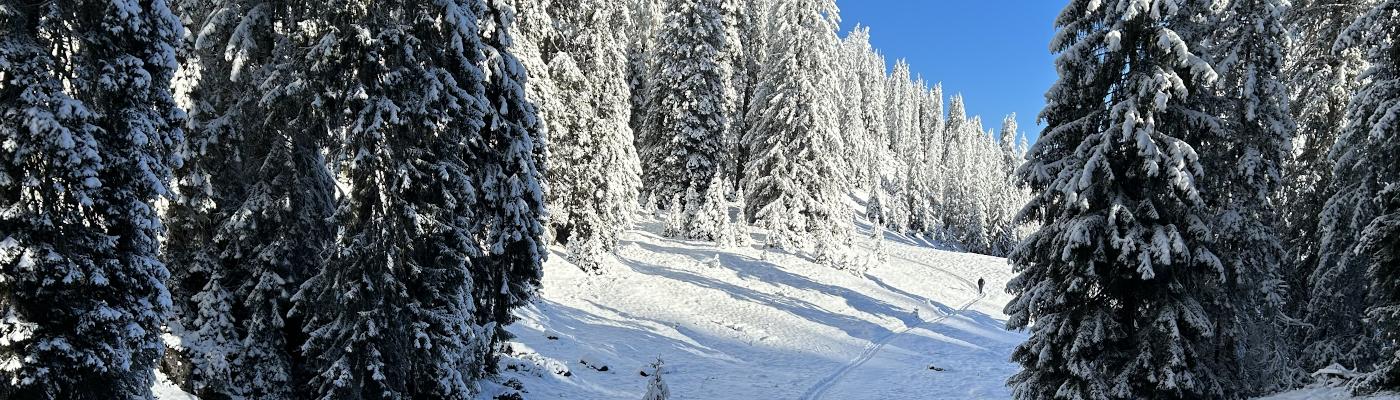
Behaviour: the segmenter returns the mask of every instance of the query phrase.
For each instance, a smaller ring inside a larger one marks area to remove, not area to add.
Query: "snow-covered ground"
[[[1002,308],[1010,297],[1001,290],[1012,273],[1003,259],[935,249],[931,242],[888,234],[885,263],[872,263],[864,275],[825,267],[793,254],[761,252],[757,245],[723,250],[707,243],[662,238],[659,222],[652,219],[627,234],[615,260],[606,264],[604,275],[585,274],[556,251],[546,265],[542,296],[510,330],[518,336],[515,351],[521,356],[504,375],[522,382],[528,399],[641,399],[648,379],[640,373],[659,357],[665,362],[664,378],[676,399],[992,399],[1010,396],[1003,383],[1018,367],[1008,361],[1010,350],[1025,336],[1004,330]],[[987,294],[979,296],[975,281],[986,278]],[[873,244],[862,234],[857,247],[868,252]]]
[[[1317,387],[1292,391],[1262,398],[1257,400],[1349,400],[1353,399],[1364,400],[1400,400],[1400,394],[1384,394],[1361,398],[1353,397],[1347,389],[1336,387]]]

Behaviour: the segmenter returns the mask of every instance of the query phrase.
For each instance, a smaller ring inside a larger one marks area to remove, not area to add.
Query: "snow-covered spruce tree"
[[[172,298],[172,307],[167,327],[172,336],[179,338],[178,343],[167,343],[167,353],[161,363],[163,372],[186,391],[208,397],[237,395],[238,385],[233,383],[231,361],[238,353],[238,335],[233,314],[235,299],[221,259],[221,251],[211,244],[230,203],[224,200],[228,190],[244,180],[241,174],[219,174],[238,158],[232,145],[240,131],[230,128],[237,125],[227,115],[229,110],[241,110],[238,103],[255,101],[242,93],[252,86],[245,81],[241,86],[225,84],[233,66],[224,56],[224,47],[188,39],[180,48],[186,61],[176,78],[177,84],[189,88],[176,94],[186,105],[188,116],[185,142],[179,150],[183,163],[173,170],[172,192],[163,219],[168,231],[160,253],[171,274],[166,282]],[[245,10],[252,2],[222,3],[187,1],[174,3],[176,13],[191,22],[199,36],[215,36],[211,33],[257,17]],[[216,12],[231,13],[246,17],[209,20]],[[229,121],[216,126],[215,121]]]
[[[938,239],[957,242],[962,240],[969,224],[970,210],[967,204],[967,196],[969,189],[969,172],[965,161],[969,143],[966,139],[970,126],[962,94],[955,94],[949,99],[947,120],[943,132],[943,154],[939,157],[943,170],[944,189],[939,194],[942,198],[940,203],[942,208],[940,227],[943,236]]]
[[[923,165],[921,172],[924,183],[924,192],[920,193],[921,201],[925,204],[927,217],[922,232],[932,238],[938,238],[942,229],[944,209],[942,193],[945,189],[946,169],[942,158],[944,151],[945,120],[943,100],[943,91],[941,83],[937,83],[927,89],[921,102],[921,112],[923,127],[922,149]]]
[[[1397,328],[1400,324],[1400,281],[1397,276],[1397,239],[1400,233],[1400,161],[1400,59],[1400,0],[1384,0],[1364,14],[1343,33],[1337,43],[1337,50],[1354,47],[1363,50],[1370,65],[1360,78],[1363,83],[1355,94],[1348,108],[1347,124],[1333,152],[1333,159],[1337,162],[1336,181],[1340,186],[1323,221],[1324,227],[1334,227],[1326,217],[1350,211],[1353,221],[1362,222],[1364,229],[1353,250],[1342,252],[1340,268],[1356,268],[1351,264],[1359,264],[1364,272],[1368,301],[1361,333],[1341,332],[1356,335],[1372,334],[1377,337],[1362,339],[1361,343],[1374,343],[1374,347],[1344,347],[1337,349],[1355,351],[1355,355],[1339,352],[1335,356],[1355,363],[1358,370],[1372,370],[1357,387],[1360,392],[1400,388],[1400,346],[1397,341]],[[1329,282],[1333,289],[1352,293],[1357,290],[1338,286],[1356,283],[1351,276]],[[1314,299],[1323,298],[1319,292],[1326,286],[1315,286]],[[1323,245],[1324,267],[1331,248]],[[1327,233],[1335,236],[1341,233],[1333,229]],[[1355,218],[1370,217],[1363,221]]]
[[[691,204],[701,201],[709,190],[712,178],[720,172],[724,149],[724,139],[728,126],[726,113],[732,88],[728,87],[730,76],[723,62],[726,35],[725,18],[721,0],[686,0],[667,2],[663,27],[658,33],[658,42],[654,63],[655,76],[642,132],[638,136],[638,151],[642,160],[645,198],[669,199],[677,195],[685,195],[694,187],[696,197],[684,196],[680,205],[688,213],[699,208]],[[689,226],[682,235],[691,239],[712,236],[715,232],[691,231],[698,226]]]
[[[888,102],[888,94],[885,58],[871,47],[861,53],[858,77],[861,81],[863,97],[859,105],[866,121],[866,131],[853,133],[867,136],[866,165],[869,170],[867,178],[874,187],[881,188],[882,172],[880,166],[888,152],[887,120],[888,116],[885,109]],[[869,46],[868,43],[861,47]]]
[[[1370,65],[1358,78],[1361,84],[1353,95],[1344,120],[1346,124],[1331,151],[1330,160],[1334,164],[1332,194],[1320,216],[1319,227],[1321,242],[1317,267],[1309,277],[1309,296],[1304,321],[1311,325],[1305,343],[1304,356],[1309,361],[1320,364],[1335,362],[1357,369],[1366,369],[1377,360],[1379,352],[1374,330],[1362,321],[1368,304],[1366,269],[1370,255],[1356,252],[1358,240],[1366,226],[1379,215],[1378,193],[1389,183],[1395,182],[1394,168],[1393,145],[1384,142],[1395,138],[1394,112],[1393,107],[1397,97],[1396,36],[1396,2],[1388,0],[1377,3],[1339,37],[1334,50],[1340,54],[1349,49],[1360,49]]]
[[[498,320],[480,318],[480,307],[497,305],[497,297],[515,294],[513,282],[484,280],[517,271],[508,259],[516,248],[493,234],[535,241],[541,232],[534,208],[524,212],[535,228],[523,236],[509,217],[513,206],[541,204],[536,172],[523,179],[499,172],[522,165],[532,167],[532,144],[502,140],[501,127],[512,126],[495,112],[525,113],[532,109],[488,100],[483,95],[500,94],[494,76],[519,77],[519,65],[487,72],[478,68],[502,57],[480,39],[483,31],[501,34],[509,27],[489,19],[487,28],[477,26],[482,16],[497,9],[476,1],[446,1],[437,3],[373,2],[335,9],[323,17],[329,25],[309,36],[311,68],[307,81],[317,95],[310,99],[336,136],[335,154],[341,183],[347,190],[336,216],[342,228],[326,267],[300,287],[294,312],[304,316],[308,339],[302,349],[310,373],[306,391],[311,398],[468,398],[487,367],[488,345]],[[531,244],[529,269],[537,271],[539,251]],[[523,101],[523,88],[513,84],[510,97]],[[529,193],[531,204],[511,196]],[[361,62],[369,54],[376,62]]]
[[[913,85],[908,63],[901,59],[895,62],[892,74],[882,77],[885,82],[885,95],[884,110],[885,122],[882,142],[887,146],[879,149],[876,156],[881,157],[881,161],[889,164],[889,170],[881,169],[881,173],[891,174],[885,178],[889,195],[884,204],[884,220],[888,228],[903,233],[911,224],[913,210],[909,208],[911,184],[907,154],[909,150],[909,132],[913,130],[914,121],[909,117],[916,114],[916,106],[907,88]]]
[[[973,117],[960,142],[964,147],[959,151],[964,154],[960,159],[963,165],[962,169],[966,175],[960,178],[969,185],[963,189],[963,208],[968,210],[959,242],[964,248],[973,253],[986,254],[990,243],[989,228],[990,206],[989,195],[993,186],[1002,184],[993,179],[996,164],[990,156],[994,152],[988,151],[992,148],[990,138],[985,131],[980,116]]]
[[[932,221],[934,217],[928,195],[932,190],[930,169],[931,165],[926,147],[933,133],[926,130],[934,127],[932,109],[927,92],[927,83],[919,76],[910,87],[907,95],[911,100],[910,116],[911,128],[907,138],[913,141],[904,161],[907,171],[905,175],[908,179],[906,196],[903,200],[909,211],[909,232],[914,233],[929,233],[936,224]],[[941,121],[941,115],[937,118]]]
[[[1289,50],[1286,68],[1291,109],[1296,123],[1293,157],[1284,165],[1285,184],[1278,201],[1284,246],[1287,256],[1282,273],[1287,287],[1286,312],[1295,318],[1306,319],[1306,307],[1310,300],[1308,278],[1318,268],[1321,237],[1319,218],[1327,200],[1332,197],[1333,165],[1328,156],[1344,125],[1347,106],[1358,82],[1356,78],[1365,66],[1362,51],[1352,48],[1333,53],[1333,45],[1344,29],[1372,4],[1374,0],[1295,0],[1286,20],[1295,38]],[[1332,361],[1324,354],[1309,352],[1299,358],[1307,372],[1327,366]],[[1308,337],[1310,329],[1300,326],[1290,329],[1293,344],[1327,338]]]
[[[1365,232],[1358,250],[1372,257],[1369,269],[1371,305],[1367,312],[1368,321],[1379,335],[1380,342],[1389,344],[1382,346],[1376,367],[1355,384],[1357,394],[1369,394],[1381,390],[1400,390],[1400,184],[1392,183],[1377,199],[1385,204],[1383,214],[1372,221]]]
[[[723,15],[724,37],[724,46],[721,52],[720,63],[726,72],[726,80],[723,86],[726,90],[724,97],[726,101],[724,109],[726,128],[721,152],[720,177],[728,182],[737,182],[736,178],[743,166],[738,158],[742,135],[745,129],[742,115],[745,111],[741,95],[744,87],[751,85],[746,68],[750,47],[745,44],[744,37],[747,25],[751,21],[748,17],[747,0],[722,0],[721,8]],[[736,187],[732,183],[728,187]]]
[[[549,168],[547,173],[551,231],[555,242],[568,247],[570,260],[587,271],[598,271],[602,256],[616,249],[620,233],[629,227],[637,204],[637,192],[640,185],[639,167],[630,126],[630,94],[627,82],[623,30],[613,29],[625,23],[621,5],[598,1],[580,3],[551,2],[547,8],[553,23],[548,25],[557,32],[537,44],[548,63],[547,70],[535,71],[528,62],[525,67],[533,72],[529,87],[547,129],[550,146]],[[543,83],[552,88],[545,98],[535,91]]]
[[[1016,113],[1005,117],[999,132],[999,169],[991,175],[996,179],[993,189],[991,225],[992,229],[990,254],[1003,256],[1011,251],[1019,240],[1017,236],[1017,225],[1015,215],[1025,200],[1019,194],[1022,188],[1016,181],[1015,169],[1020,166],[1021,158],[1015,146],[1015,140],[1019,134]]]
[[[488,110],[480,141],[473,146],[483,164],[477,170],[476,211],[482,216],[475,231],[486,254],[473,260],[471,268],[475,291],[477,323],[489,330],[490,343],[486,367],[488,373],[496,373],[497,352],[501,350],[502,342],[510,337],[504,326],[516,321],[512,311],[527,304],[538,290],[542,273],[542,265],[547,253],[543,239],[545,207],[541,166],[544,161],[545,144],[535,106],[528,101],[524,92],[527,79],[526,73],[511,51],[514,45],[510,33],[511,11],[501,0],[478,0],[484,53],[486,106]]]
[[[180,164],[172,152],[184,138],[178,122],[185,117],[174,101],[169,85],[175,72],[178,35],[183,28],[164,2],[77,1],[45,4],[9,2],[0,7],[0,144],[0,228],[0,329],[0,399],[151,399],[152,374],[163,347],[158,335],[171,302],[163,282],[168,273],[157,257],[161,229],[153,201],[164,194],[171,167]]]
[[[865,59],[865,55],[872,51],[869,41],[869,28],[857,25],[841,42],[836,61],[836,72],[839,77],[836,84],[840,85],[838,94],[840,98],[840,130],[852,133],[846,140],[846,157],[843,158],[841,168],[850,175],[840,178],[850,182],[869,182],[869,164],[868,157],[873,154],[874,137],[868,135],[870,123],[864,109],[864,103],[868,97],[866,83],[863,78]],[[856,184],[853,188],[864,188],[864,185]]]
[[[1345,160],[1362,137],[1344,133],[1345,128],[1359,122],[1350,120],[1349,104],[1360,83],[1358,76],[1366,64],[1363,49],[1353,46],[1332,47],[1343,31],[1376,1],[1362,0],[1353,2],[1318,1],[1301,3],[1294,14],[1294,24],[1305,39],[1292,53],[1297,57],[1313,57],[1293,61],[1291,69],[1299,131],[1297,140],[1300,151],[1289,171],[1292,186],[1284,193],[1288,244],[1296,263],[1288,274],[1288,283],[1293,286],[1290,310],[1301,317],[1304,326],[1296,339],[1305,345],[1300,358],[1306,369],[1317,369],[1338,361],[1355,369],[1374,357],[1374,347],[1361,320],[1366,304],[1363,260],[1356,260],[1349,254],[1355,240],[1374,213],[1369,200],[1380,188],[1352,169],[1353,160]]]
[[[662,377],[663,373],[662,371],[663,363],[659,358],[652,366],[652,370],[651,378],[648,383],[647,391],[642,400],[666,400],[670,398],[670,392],[669,388],[664,381]]]
[[[627,26],[628,44],[626,53],[628,60],[628,80],[631,96],[631,108],[629,123],[634,132],[641,132],[647,116],[653,76],[653,66],[657,38],[656,33],[662,25],[662,6],[659,0],[625,0],[628,7],[629,24]]]
[[[1273,203],[1282,184],[1282,163],[1287,159],[1294,130],[1283,73],[1288,35],[1283,21],[1289,2],[1281,0],[1238,0],[1229,2],[1202,27],[1210,34],[1198,39],[1213,44],[1207,51],[1220,78],[1213,90],[1198,90],[1195,95],[1214,108],[1212,117],[1197,117],[1206,128],[1198,130],[1186,140],[1198,148],[1206,175],[1201,184],[1207,207],[1214,212],[1211,228],[1215,235],[1213,249],[1226,268],[1227,297],[1217,306],[1217,340],[1238,351],[1223,351],[1216,361],[1228,365],[1219,372],[1239,371],[1238,381],[1229,385],[1244,394],[1255,395],[1281,390],[1303,379],[1293,362],[1292,350],[1280,337],[1284,325],[1282,280],[1278,267],[1283,261],[1284,251],[1276,228],[1277,212]]]
[[[895,159],[903,161],[909,159],[915,145],[913,143],[917,138],[909,136],[914,130],[917,117],[917,106],[909,88],[913,86],[913,78],[910,66],[906,60],[900,58],[894,64],[892,73],[888,77],[887,91],[889,100],[886,112],[887,117],[888,143]]]
[[[1048,127],[1018,172],[1033,188],[1035,195],[1020,219],[1043,224],[1010,257],[1018,274],[1007,287],[1017,297],[1006,306],[1010,329],[1030,329],[1030,338],[1014,350],[1012,358],[1025,368],[1008,381],[1017,399],[1237,398],[1239,394],[1212,360],[1222,349],[1215,343],[1214,317],[1209,306],[1219,301],[1224,268],[1210,250],[1209,216],[1195,182],[1203,175],[1195,151],[1178,136],[1191,132],[1192,116],[1205,111],[1188,101],[1191,92],[1214,83],[1215,73],[1172,28],[1196,18],[1182,3],[1115,0],[1100,2],[1071,1],[1055,22],[1059,30],[1052,43],[1060,78],[1046,96],[1049,102],[1041,117]]]
[[[788,245],[784,241],[825,252],[834,251],[835,241],[849,240],[851,220],[840,186],[829,178],[835,175],[836,150],[833,146],[835,129],[830,52],[836,48],[837,9],[831,0],[797,0],[775,3],[770,24],[769,63],[765,65],[762,83],[757,94],[759,111],[754,113],[745,142],[753,157],[747,166],[746,191],[748,195],[746,217],[769,230],[769,236],[785,239],[781,241],[770,241],[769,245]],[[812,243],[814,237],[825,243]]]
[[[739,43],[726,43],[730,47],[742,47],[742,59],[729,66],[735,69],[734,82],[736,110],[727,119],[735,141],[727,150],[734,166],[733,176],[729,176],[731,187],[742,191],[744,180],[747,172],[745,168],[751,156],[744,141],[750,131],[751,115],[759,112],[756,94],[762,83],[760,77],[767,60],[768,44],[768,22],[772,0],[742,0],[739,27]]]
[[[726,181],[721,174],[716,174],[710,185],[711,189],[702,196],[693,187],[688,190],[687,197],[696,200],[687,202],[687,207],[695,207],[684,212],[686,229],[691,235],[704,234],[692,237],[696,239],[711,241],[722,247],[733,247],[736,243],[735,230],[730,219],[729,205],[725,198],[727,187]]]
[[[286,45],[287,32],[275,29],[274,19],[310,14],[301,7],[277,11],[272,4],[260,1],[217,3],[190,1],[178,3],[178,12],[198,28],[187,47],[186,75],[190,80],[185,96],[190,108],[183,166],[176,170],[176,191],[165,216],[170,232],[164,243],[175,312],[169,328],[180,344],[162,366],[168,376],[191,391],[213,397],[289,398],[294,388],[297,340],[287,336],[301,327],[284,319],[292,292],[311,274],[318,272],[333,234],[327,220],[333,210],[334,185],[321,155],[324,129],[313,116],[297,113],[305,94],[294,91],[299,63],[271,62],[292,57],[301,49]],[[188,376],[180,376],[179,357],[191,363]]]

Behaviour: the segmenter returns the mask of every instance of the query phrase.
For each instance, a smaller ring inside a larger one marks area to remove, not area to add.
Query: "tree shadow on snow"
[[[742,279],[757,281],[797,290],[818,293],[839,298],[852,308],[874,316],[898,320],[905,326],[914,326],[922,321],[909,309],[904,309],[847,288],[819,283],[809,278],[786,271],[773,263],[746,256],[708,250],[680,248],[648,243],[634,242],[638,247],[658,253],[687,255],[697,264],[704,264],[705,260],[718,258],[718,267],[729,269]],[[877,340],[891,334],[892,330],[868,321],[825,309],[804,300],[765,293],[706,277],[680,269],[663,267],[655,264],[619,256],[621,262],[640,273],[690,283],[701,287],[721,291],[736,298],[781,310],[815,323],[839,329],[851,337],[869,341]],[[926,299],[895,288],[894,293],[914,299]],[[929,305],[945,310],[950,308],[936,302],[924,301]]]

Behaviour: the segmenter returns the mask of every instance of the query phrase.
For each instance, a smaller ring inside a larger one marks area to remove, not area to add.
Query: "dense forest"
[[[471,399],[497,371],[512,335],[505,329],[541,290],[542,265],[553,248],[590,274],[607,275],[606,260],[639,215],[664,215],[665,236],[785,252],[858,275],[864,267],[857,222],[869,221],[875,242],[891,230],[969,252],[1008,257],[1018,276],[1009,285],[1008,326],[1031,334],[1012,356],[1024,368],[1008,382],[1019,399],[1246,398],[1300,386],[1312,371],[1332,366],[1356,373],[1348,386],[1359,394],[1400,388],[1400,32],[1400,0],[1073,0],[1055,21],[1058,82],[1047,92],[1038,141],[1029,144],[1011,114],[994,130],[967,112],[963,98],[873,47],[868,26],[842,31],[836,0],[303,0],[0,0],[0,399],[150,399],[157,372],[202,399]],[[657,362],[651,398],[668,398]]]

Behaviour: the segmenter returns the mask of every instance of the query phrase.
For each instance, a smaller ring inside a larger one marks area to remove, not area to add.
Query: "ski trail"
[[[917,328],[935,325],[966,310],[984,298],[985,294],[978,293],[978,296],[963,304],[957,309],[951,313],[904,328],[898,331],[889,333],[877,341],[867,345],[860,355],[847,363],[830,375],[819,381],[802,395],[799,399],[806,400],[817,400],[822,398],[826,392],[850,372],[863,365],[874,357],[885,346],[895,338]]]

